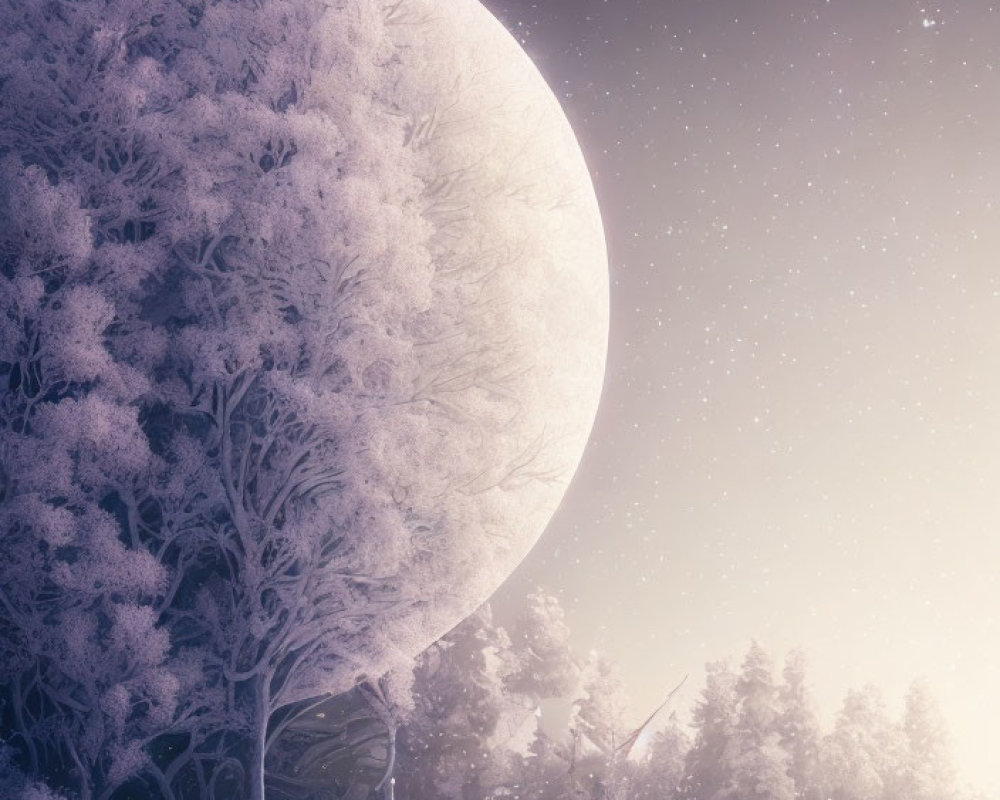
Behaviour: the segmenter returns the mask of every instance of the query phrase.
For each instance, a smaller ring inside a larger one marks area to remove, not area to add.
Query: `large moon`
[[[438,226],[432,238],[437,270],[446,276],[435,283],[441,295],[453,292],[452,266],[475,263],[476,302],[466,306],[458,325],[480,343],[501,342],[513,359],[499,370],[518,406],[512,415],[477,416],[474,425],[483,432],[481,471],[465,480],[450,494],[455,516],[483,526],[485,549],[473,548],[462,582],[443,586],[422,637],[429,643],[488,597],[522,559],[549,523],[583,454],[600,397],[605,369],[609,314],[607,257],[603,229],[593,186],[581,149],[555,95],[515,39],[477,0],[409,0],[386,25],[402,61],[402,95],[417,101],[405,112],[410,120],[408,134],[427,154],[425,182],[437,195],[428,215]],[[475,389],[463,398],[475,406]]]

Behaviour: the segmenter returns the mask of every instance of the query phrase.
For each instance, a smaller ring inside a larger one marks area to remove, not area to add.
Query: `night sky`
[[[1000,269],[1000,8],[975,0],[932,7],[901,0],[488,0],[486,4],[517,35],[564,105],[592,169],[608,237],[612,288],[612,329],[604,396],[588,453],[556,517],[531,555],[497,595],[501,611],[536,585],[562,598],[580,650],[602,648],[620,664],[638,719],[689,671],[688,703],[697,695],[705,661],[728,656],[738,661],[754,635],[779,659],[793,646],[804,646],[822,710],[832,716],[847,688],[874,681],[896,708],[912,678],[925,675],[948,716],[960,765],[971,780],[987,781],[999,703],[1000,570]]]

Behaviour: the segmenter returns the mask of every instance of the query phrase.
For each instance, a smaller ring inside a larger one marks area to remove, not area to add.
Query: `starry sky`
[[[1000,536],[1000,111],[1000,5],[974,0],[931,6],[899,0],[489,0],[485,3],[521,41],[564,105],[591,167],[608,237],[612,290],[612,329],[604,396],[588,452],[560,510],[532,554],[496,596],[501,610],[538,585],[561,597],[579,649],[602,648],[619,663],[639,721],[685,673],[691,673],[688,703],[696,697],[705,661],[729,656],[738,662],[755,636],[779,659],[793,646],[805,647],[820,708],[830,719],[848,687],[878,683],[895,709],[913,677],[925,676],[947,715],[960,768],[977,783],[989,778],[994,722],[1000,714]]]

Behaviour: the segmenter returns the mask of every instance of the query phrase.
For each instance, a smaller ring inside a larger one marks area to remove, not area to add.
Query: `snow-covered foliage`
[[[63,796],[53,791],[41,782],[33,781],[20,769],[14,764],[14,750],[0,739],[0,795],[7,800],[66,800]]]
[[[926,686],[917,682],[909,691],[901,721],[890,720],[875,689],[849,692],[833,730],[824,737],[816,720],[802,653],[790,653],[780,681],[775,679],[768,652],[755,641],[736,673],[724,661],[707,664],[705,685],[688,726],[666,709],[641,728],[630,731],[621,718],[622,693],[612,663],[596,654],[586,661],[579,684],[562,696],[576,705],[562,733],[543,719],[530,746],[514,749],[496,744],[490,732],[500,709],[524,696],[488,677],[487,660],[515,666],[538,658],[517,636],[507,640],[484,613],[468,620],[423,657],[415,687],[434,685],[437,696],[418,696],[413,716],[400,727],[405,754],[398,764],[397,800],[500,800],[766,800],[770,798],[829,798],[833,800],[971,800],[972,795],[956,788],[948,741],[940,715]],[[609,741],[628,742],[641,732],[643,747],[612,749]],[[545,658],[558,665],[567,654],[552,652]],[[529,617],[539,606],[529,599]],[[476,718],[486,725],[468,724]]]
[[[897,780],[904,745],[901,731],[889,718],[881,693],[877,687],[870,685],[849,692],[837,717],[833,732],[826,738],[823,755],[824,794],[834,800],[872,800],[893,796],[894,785]]]
[[[580,671],[571,648],[563,611],[556,598],[538,590],[528,596],[511,629],[511,635],[495,621],[488,603],[419,656],[414,674],[412,710],[400,727],[396,791],[397,800],[419,800],[430,797],[443,800],[486,797],[509,788],[510,776],[524,767],[524,757],[537,742],[541,700],[567,696],[576,690]]]
[[[589,754],[606,759],[614,754],[625,741],[629,732],[625,723],[628,701],[622,682],[613,663],[602,653],[592,652],[584,665],[581,678],[581,696],[575,700],[570,725],[579,740],[577,757],[582,758]]]
[[[902,726],[905,743],[900,793],[912,800],[947,800],[954,792],[956,772],[951,756],[949,736],[939,707],[925,682],[917,680],[906,695]]]
[[[538,589],[526,597],[525,607],[512,626],[511,635],[517,648],[523,651],[524,656],[515,673],[511,675],[508,682],[513,690],[534,698],[535,703],[546,698],[560,697],[569,694],[578,681],[580,669],[575,660],[570,644],[570,630],[565,619],[565,614],[557,598]]]
[[[485,795],[489,787],[495,784],[494,775],[504,764],[504,748],[495,746],[494,739],[501,721],[512,711],[524,710],[517,698],[507,691],[506,681],[523,655],[513,649],[505,631],[494,624],[489,606],[484,606],[421,656],[414,676],[414,710],[400,737],[401,755],[398,768],[397,792],[401,798],[435,797],[444,800]]]
[[[822,736],[815,706],[807,683],[805,654],[796,649],[787,656],[782,674],[783,680],[779,688],[779,716],[777,722],[781,745],[788,755],[788,771],[796,787],[796,797],[808,800],[817,800],[820,795],[818,783],[818,763]]]
[[[688,764],[683,790],[686,797],[711,798],[725,790],[734,758],[737,751],[738,696],[736,691],[738,679],[724,660],[706,664],[706,680],[699,703],[695,706],[693,717],[696,733],[693,746],[686,759]]]
[[[771,657],[756,640],[751,646],[744,660],[737,686],[738,706],[736,748],[732,755],[733,776],[727,795],[732,798],[755,798],[759,800],[795,800],[795,784],[789,773],[789,757],[787,751],[781,746],[779,688],[775,682]]]
[[[413,656],[475,607],[518,561],[553,511],[586,437],[603,360],[607,309],[600,227],[581,158],[556,103],[533,70],[498,69],[520,51],[473,0],[442,16],[433,0],[322,2],[315,0],[47,0],[0,3],[0,521],[0,725],[22,767],[86,798],[106,798],[123,785],[163,798],[262,797],[268,720],[277,708],[321,693],[342,691]]]

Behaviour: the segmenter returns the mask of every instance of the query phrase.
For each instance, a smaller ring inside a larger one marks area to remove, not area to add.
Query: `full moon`
[[[417,0],[406,4],[405,17],[389,28],[404,60],[405,95],[424,99],[411,113],[416,122],[409,136],[425,137],[432,173],[424,177],[428,185],[445,187],[431,216],[440,224],[435,236],[436,256],[443,264],[479,263],[492,310],[484,318],[476,308],[468,308],[460,326],[487,340],[505,339],[515,360],[504,368],[519,408],[514,416],[493,420],[492,440],[483,440],[483,451],[502,454],[493,464],[485,464],[468,488],[479,491],[495,517],[483,522],[497,534],[487,560],[480,560],[456,603],[432,628],[430,639],[439,635],[489,596],[523,557],[549,522],[583,453],[597,407],[604,374],[608,328],[608,273],[603,229],[591,181],[581,150],[555,96],[517,42],[477,0]],[[442,292],[452,292],[452,281],[441,281]]]
[[[459,514],[472,497],[480,507],[468,510],[493,534],[484,540],[492,545],[476,554],[459,592],[442,591],[424,642],[431,642],[488,597],[520,561],[549,522],[582,455],[596,411],[604,375],[608,329],[608,284],[606,247],[597,203],[581,150],[555,96],[517,42],[477,0],[413,0],[388,27],[403,61],[404,96],[420,99],[409,111],[409,137],[428,153],[426,183],[439,193],[428,216],[438,225],[431,244],[439,270],[449,276],[452,265],[477,264],[475,302],[465,305],[458,326],[483,342],[503,342],[512,359],[501,370],[517,409],[494,416],[476,411],[474,426],[487,433],[480,452],[495,454],[453,494]],[[455,282],[446,276],[437,284],[442,295],[454,291]],[[478,408],[479,389],[470,389],[464,399]],[[445,438],[461,436],[461,424]]]

